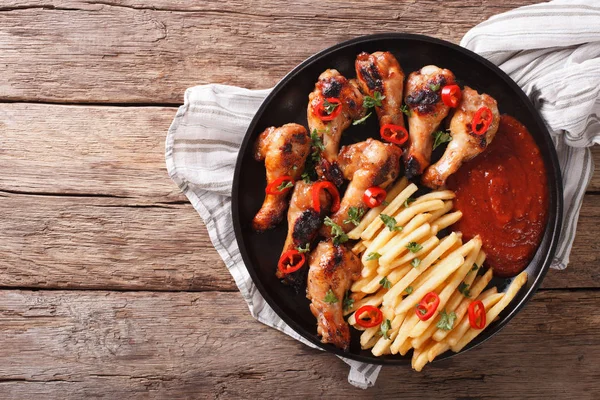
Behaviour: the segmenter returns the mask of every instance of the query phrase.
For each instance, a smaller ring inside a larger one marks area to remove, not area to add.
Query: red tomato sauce
[[[479,234],[483,243],[483,250],[487,253],[486,264],[493,268],[494,275],[502,277],[514,276],[525,268],[533,256],[541,240],[546,223],[548,207],[548,194],[545,167],[538,147],[525,127],[513,117],[503,114],[496,136],[485,152],[461,167],[458,172],[449,178],[448,187],[456,193],[455,208],[461,211],[464,215],[452,228],[463,233],[463,239],[469,240]]]

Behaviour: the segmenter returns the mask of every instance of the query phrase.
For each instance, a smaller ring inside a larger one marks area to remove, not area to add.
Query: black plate
[[[328,344],[322,344],[316,333],[316,321],[309,310],[309,303],[304,294],[295,294],[292,289],[281,284],[275,276],[276,265],[286,236],[287,224],[282,222],[277,228],[259,235],[251,229],[251,221],[262,204],[266,184],[264,164],[253,160],[252,147],[257,137],[265,128],[294,122],[307,126],[306,112],[308,96],[321,72],[328,68],[335,68],[348,78],[355,77],[354,63],[359,52],[390,51],[397,57],[406,75],[428,64],[434,64],[452,70],[458,81],[490,95],[498,101],[500,112],[512,115],[524,124],[532,134],[541,151],[547,170],[549,197],[548,221],[542,241],[533,259],[526,269],[529,275],[527,284],[493,324],[468,345],[463,351],[473,348],[494,335],[514,317],[533,295],[547,272],[556,249],[562,217],[562,188],[560,171],[555,149],[542,119],[518,85],[496,66],[474,53],[451,43],[421,35],[391,33],[361,37],[336,45],[309,58],[282,79],[262,104],[249,127],[242,144],[237,161],[233,183],[232,208],[235,233],[242,257],[256,286],[268,303],[285,322],[311,342],[323,349],[356,360],[380,364],[406,364],[410,358],[397,355],[374,357],[369,350],[360,350],[359,332],[352,329],[352,341],[349,352],[344,352]],[[377,118],[371,117],[365,126],[351,126],[342,137],[342,145],[365,139],[371,136],[378,138],[379,128]],[[504,290],[510,280],[494,279],[491,284],[498,286],[498,290]],[[447,358],[455,353],[446,352],[436,360]]]

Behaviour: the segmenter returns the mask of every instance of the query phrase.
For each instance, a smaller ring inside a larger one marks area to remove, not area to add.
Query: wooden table
[[[585,196],[569,270],[550,272],[533,301],[498,336],[466,355],[427,366],[420,375],[405,368],[384,368],[375,388],[363,392],[346,383],[348,367],[332,355],[313,350],[253,320],[229,273],[213,248],[199,216],[167,176],[164,160],[164,137],[187,87],[214,81],[253,88],[268,88],[306,57],[337,42],[368,33],[400,31],[421,33],[457,42],[467,30],[488,17],[535,0],[473,0],[404,2],[332,0],[325,2],[303,0],[270,2],[250,0],[189,1],[177,0],[3,0],[0,11],[0,398],[78,399],[97,396],[109,399],[173,398],[326,398],[358,396],[380,399],[385,397],[462,398],[598,398],[600,387],[600,282],[599,255],[600,177],[597,173]],[[594,149],[595,162],[600,164],[600,150]]]

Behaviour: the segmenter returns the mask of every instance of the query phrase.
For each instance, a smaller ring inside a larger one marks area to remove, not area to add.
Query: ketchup
[[[548,207],[548,194],[545,167],[538,147],[530,134],[522,124],[512,117],[503,114],[496,136],[485,152],[461,167],[458,172],[449,178],[448,187],[456,193],[455,208],[463,213],[462,217],[454,226],[454,230],[461,231],[465,239],[469,240],[479,233],[483,243],[482,249],[487,253],[486,264],[493,268],[494,275],[502,277],[514,276],[525,268],[533,256],[541,240],[546,223]]]

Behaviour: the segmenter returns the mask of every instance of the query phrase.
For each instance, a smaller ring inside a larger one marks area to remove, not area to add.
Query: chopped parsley
[[[408,295],[412,294],[413,290],[413,287],[412,286],[408,286],[405,290],[405,291]]]
[[[385,214],[380,214],[380,218],[385,225],[391,231],[400,231],[404,228],[401,226],[397,226],[397,222],[395,218]]]
[[[303,247],[300,246],[296,247],[296,250],[300,253],[306,253],[310,251],[310,243],[305,243],[307,244]]]
[[[348,218],[344,220],[344,223],[352,223],[356,226],[358,226],[363,215],[364,215],[365,211],[362,207],[350,207],[349,211],[348,212]]]
[[[392,285],[390,281],[388,280],[387,276],[384,276],[379,282],[379,283],[382,287],[386,289],[390,289]]]
[[[481,267],[480,267],[477,272],[477,276],[482,276],[487,272],[483,270],[485,269]]]
[[[347,242],[349,239],[347,235],[340,226],[333,221],[330,217],[325,217],[324,224],[325,225],[329,227],[331,227],[331,232],[333,236],[333,241],[334,245],[339,245],[339,244]]]
[[[350,291],[347,291],[345,295],[343,301],[343,307],[344,311],[348,311],[349,310],[353,307],[354,303],[354,299],[351,298],[349,294],[350,294]]]
[[[421,261],[419,258],[415,258],[410,262],[412,263],[410,263],[413,268],[417,268],[420,265]]]
[[[323,301],[327,303],[332,304],[336,303],[339,301],[335,294],[333,293],[332,289],[329,289]]]
[[[366,260],[368,261],[375,260],[379,259],[382,255],[380,253],[374,252],[372,252],[368,254]]]
[[[412,116],[411,115],[411,111],[408,107],[407,105],[402,105],[400,108],[401,112],[405,114],[408,117]]]
[[[294,186],[293,182],[289,181],[283,181],[277,188],[277,190],[280,191],[280,192],[285,190],[286,189],[290,188]]]
[[[434,150],[442,144],[450,142],[452,139],[452,137],[449,132],[440,130],[433,133],[434,139],[433,150]]]
[[[316,150],[323,151],[325,148],[321,137],[316,129],[313,129],[313,130],[310,137],[311,139],[311,144],[315,149]]]
[[[388,204],[390,203],[384,200],[381,204],[381,205],[386,206],[390,205]]]
[[[416,201],[416,199],[411,197],[410,197],[406,199],[403,204],[405,208],[409,207],[410,205],[411,204]]]
[[[415,253],[421,250],[423,246],[415,242],[411,242],[407,244],[406,247],[410,252]]]
[[[471,285],[466,284],[463,282],[461,282],[458,287],[458,291],[464,295],[465,297],[470,298],[470,293],[469,286]]]
[[[326,114],[332,114],[336,108],[341,104],[339,103],[332,103],[327,100],[324,100],[323,105],[324,110],[328,113]]]
[[[440,312],[440,319],[436,326],[440,329],[447,331],[451,330],[457,317],[456,313],[453,311],[449,313],[447,313],[445,309]]]
[[[372,113],[373,112],[369,112],[366,116],[360,119],[352,121],[352,125],[357,125],[364,124],[368,118],[369,118]]]
[[[382,335],[384,339],[389,340],[390,338],[388,333],[391,328],[391,323],[389,319],[385,319],[384,323],[383,321],[380,328],[380,330]]]
[[[440,88],[440,84],[438,83],[434,84],[430,84],[429,87],[431,90],[431,91],[435,92],[439,90]]]
[[[312,182],[312,180],[309,173],[308,172],[304,172],[301,176],[301,177],[304,182],[308,184]]]
[[[382,96],[380,92],[376,91],[373,93],[373,97],[369,96],[365,96],[364,98],[363,105],[364,108],[371,108],[377,106],[382,106],[382,100],[385,99],[385,96]]]

